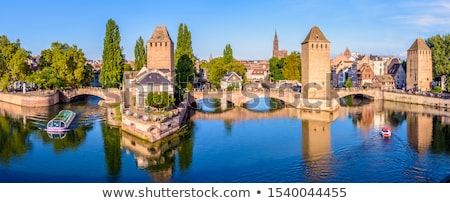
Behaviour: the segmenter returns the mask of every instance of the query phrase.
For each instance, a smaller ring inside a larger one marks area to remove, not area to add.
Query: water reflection
[[[230,102],[223,99],[218,99],[206,98],[198,101],[197,104],[196,103],[198,109],[203,112],[214,113],[219,113],[224,112],[233,108],[233,104]]]
[[[243,107],[253,111],[262,112],[273,111],[282,108],[286,107],[285,106],[282,101],[278,100],[279,99],[270,98],[264,97],[266,98],[256,98],[244,104]]]
[[[331,137],[330,122],[307,120],[302,120],[302,151],[303,159],[306,163],[305,172],[305,177],[311,182],[320,182],[324,177],[324,175],[329,174],[330,168],[331,141]]]
[[[101,126],[101,130],[103,139],[103,146],[104,150],[105,158],[108,174],[108,182],[117,182],[120,176],[121,168],[122,164],[121,151],[121,146],[122,138],[120,129],[111,127],[102,122]]]
[[[409,144],[415,149],[417,153],[421,154],[428,150],[430,146],[432,141],[433,132],[433,117],[430,115],[421,114],[413,113],[407,113],[407,133]]]
[[[122,132],[121,147],[130,152],[133,152],[136,165],[139,169],[146,170],[153,182],[170,182],[173,174],[176,163],[176,156],[178,153],[178,164],[180,171],[184,171],[188,169],[192,162],[193,149],[192,124],[189,125],[177,133],[164,139],[154,143],[149,142],[138,138],[125,132]]]
[[[275,111],[259,112],[237,107],[222,113],[212,113],[196,112],[192,119],[194,127],[187,128],[184,132],[155,143],[150,143],[124,133],[118,128],[112,128],[104,123],[105,110],[93,104],[85,102],[60,105],[50,108],[29,109],[0,103],[0,182],[264,182],[438,182],[450,172],[450,112],[422,106],[382,101],[374,101],[360,106],[351,106],[341,107],[338,112],[329,112],[284,108]],[[50,135],[38,128],[59,112],[60,109],[72,109],[79,115],[74,123],[75,129],[64,135]],[[389,126],[394,129],[391,139],[383,139],[378,134],[380,127]]]
[[[0,115],[0,162],[7,166],[12,159],[16,159],[26,154],[30,150],[32,149],[33,143],[29,142],[28,136],[30,132],[30,124],[22,122],[22,120],[14,119],[9,115],[2,112]]]

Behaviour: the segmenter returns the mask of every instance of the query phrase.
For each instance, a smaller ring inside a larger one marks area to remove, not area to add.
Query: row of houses
[[[337,56],[336,58],[331,60],[332,83],[333,87],[338,88],[344,87],[347,80],[351,81],[353,87],[376,87],[384,89],[406,89],[406,72],[401,59],[395,57],[391,57],[367,55],[362,55],[355,53],[351,54],[349,49],[347,48],[344,53]]]

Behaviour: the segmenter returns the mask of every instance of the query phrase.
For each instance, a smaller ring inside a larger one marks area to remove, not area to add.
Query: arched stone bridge
[[[358,95],[358,94],[362,95],[369,96],[374,99],[383,99],[383,92],[379,89],[362,89],[357,88],[353,89],[332,89],[332,98],[341,98],[350,95]]]
[[[301,94],[294,92],[290,90],[271,90],[249,91],[225,91],[220,90],[216,91],[197,91],[189,92],[194,101],[190,102],[197,102],[200,100],[208,98],[215,99],[225,100],[231,102],[236,106],[241,106],[246,103],[254,99],[261,98],[272,98],[277,99],[289,104],[294,102],[296,98],[301,98]]]
[[[304,99],[302,93],[295,92],[290,89],[281,89],[277,90],[268,90],[246,91],[224,91],[220,90],[216,91],[196,91],[190,92],[191,102],[198,102],[199,100],[208,98],[215,99],[225,100],[231,102],[236,106],[241,106],[246,103],[254,99],[259,98],[272,98],[280,100],[284,102],[290,106],[297,108],[312,108],[317,109],[317,108],[325,110],[326,109],[335,109],[338,104],[339,106],[337,99],[350,95],[355,95],[360,94],[368,96],[374,99],[383,99],[383,92],[379,89],[331,89],[330,95],[330,99],[326,100]],[[316,103],[319,106],[315,106]]]
[[[75,98],[76,97],[84,95],[91,95],[96,96],[103,99],[107,103],[119,103],[121,100],[121,90],[117,88],[108,88],[106,89],[89,87],[87,88],[74,88],[62,90],[58,91],[60,92],[60,101],[65,102],[69,102]]]

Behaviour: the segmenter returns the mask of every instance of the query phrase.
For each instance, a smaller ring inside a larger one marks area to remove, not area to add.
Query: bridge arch
[[[108,103],[116,103],[120,102],[121,98],[121,92],[119,89],[113,88],[106,89],[98,88],[73,88],[69,89],[59,90],[60,96],[60,101],[63,102],[70,102],[77,98],[81,97],[82,96],[95,96],[100,98],[104,100]]]

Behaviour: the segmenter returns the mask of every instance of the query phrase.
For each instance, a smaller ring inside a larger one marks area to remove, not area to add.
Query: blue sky
[[[194,54],[201,59],[209,59],[210,52],[214,57],[222,55],[225,44],[230,43],[236,59],[270,59],[272,52],[272,44],[275,30],[277,30],[280,48],[290,51],[300,51],[300,45],[312,26],[318,25],[331,43],[331,53],[332,57],[344,51],[347,46],[354,53],[402,56],[417,37],[425,38],[438,34],[450,34],[450,1],[432,0],[420,1],[393,0],[389,1],[371,0],[252,0],[233,1],[229,0],[104,0],[51,1],[46,0],[11,0],[2,3],[2,12],[0,12],[0,35],[6,35],[12,41],[19,38],[24,48],[31,51],[33,55],[40,54],[41,50],[49,48],[52,42],[56,41],[76,45],[84,51],[88,59],[101,59],[106,23],[111,17],[119,26],[122,39],[121,44],[127,59],[134,60],[134,45],[140,35],[147,41],[156,25],[166,25],[173,40],[176,44],[178,24],[186,23],[192,34]]]

